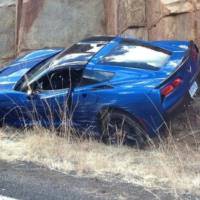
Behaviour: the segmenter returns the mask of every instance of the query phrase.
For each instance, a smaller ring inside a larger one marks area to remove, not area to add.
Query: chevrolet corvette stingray
[[[95,36],[83,40],[66,49],[62,48],[41,49],[29,53],[15,60],[0,70],[0,120],[1,126],[5,125],[19,127],[26,127],[40,125],[48,128],[53,127],[57,128],[70,125],[80,130],[91,130],[96,136],[100,136],[106,141],[116,143],[119,139],[123,138],[123,143],[127,143],[133,141],[139,144],[143,143],[147,135],[153,137],[158,134],[165,125],[167,120],[195,96],[198,89],[198,77],[200,69],[199,62],[199,51],[196,45],[191,41],[143,41],[131,38],[106,36]]]

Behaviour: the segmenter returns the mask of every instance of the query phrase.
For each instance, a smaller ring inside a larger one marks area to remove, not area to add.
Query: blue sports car
[[[165,125],[168,118],[173,114],[187,102],[194,97],[198,89],[198,77],[200,69],[199,56],[199,51],[197,47],[193,42],[183,41],[142,41],[131,38],[104,36],[97,36],[85,39],[67,49],[57,48],[37,50],[30,53],[15,60],[8,65],[2,68],[0,72],[0,120],[1,126],[6,125],[18,127],[27,127],[37,125],[56,128],[65,127],[71,125],[79,130],[89,130],[97,136],[112,143],[116,143],[123,138],[123,143],[133,142],[139,145],[143,143],[146,137],[152,137],[158,134]]]

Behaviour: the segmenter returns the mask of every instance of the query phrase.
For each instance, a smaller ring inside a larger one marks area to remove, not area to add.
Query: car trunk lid
[[[200,65],[199,53],[198,49],[194,43],[192,42],[184,42],[186,43],[176,42],[172,43],[171,42],[172,46],[167,46],[171,43],[167,42],[168,45],[165,45],[166,48],[171,49],[172,53],[171,57],[168,63],[161,69],[161,73],[163,73],[163,81],[158,84],[157,87],[160,87],[164,85],[175,77],[180,76],[185,80],[183,81],[188,81],[190,86],[190,84],[192,84],[199,73],[200,69]]]

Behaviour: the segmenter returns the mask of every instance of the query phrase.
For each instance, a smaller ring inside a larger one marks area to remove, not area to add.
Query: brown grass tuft
[[[34,162],[47,167],[64,172],[69,172],[73,171],[80,175],[84,175],[99,176],[105,179],[108,174],[113,177],[117,176],[124,181],[130,182],[148,187],[169,187],[170,189],[182,191],[198,192],[200,185],[200,150],[195,150],[186,145],[174,146],[174,141],[168,140],[157,148],[151,148],[145,151],[140,151],[126,147],[121,147],[107,146],[92,140],[71,142],[59,137],[58,137],[46,130],[41,130],[41,132],[37,131],[28,131],[22,136],[16,132],[14,135],[8,136],[2,131],[0,135],[0,159],[1,159],[11,162],[19,160],[22,161]]]
[[[149,147],[145,151],[141,151],[123,146],[111,146],[105,145],[96,141],[79,139],[71,140],[59,137],[55,134],[45,129],[38,129],[21,132],[14,130],[11,131],[5,130],[0,131],[0,159],[12,162],[17,160],[32,162],[57,170],[67,173],[73,171],[79,175],[96,176],[106,179],[106,177],[116,177],[121,180],[148,187],[167,187],[175,191],[189,191],[193,193],[199,193],[200,183],[200,142],[199,125],[198,120],[199,118],[197,106],[200,104],[195,104],[193,108],[179,116],[172,125],[172,129],[175,135],[170,134],[164,141],[160,141],[159,145]]]

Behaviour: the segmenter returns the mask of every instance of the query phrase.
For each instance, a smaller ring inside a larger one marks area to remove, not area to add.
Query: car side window
[[[79,81],[82,73],[82,70],[71,70],[67,68],[67,69],[56,70],[51,72],[50,72],[38,80],[34,82],[31,86],[32,89],[35,90],[55,90],[66,89],[70,88]]]
[[[146,69],[159,70],[169,59],[171,55],[171,52],[161,48],[143,44],[139,44],[138,42],[132,41],[134,42],[128,41],[123,41],[103,58],[100,63],[100,64],[107,65],[117,66],[133,68],[142,68]]]
[[[84,86],[91,85],[107,81],[111,79],[114,75],[114,73],[105,71],[97,70],[93,70],[85,69],[83,73],[81,81],[79,85],[80,86]]]

